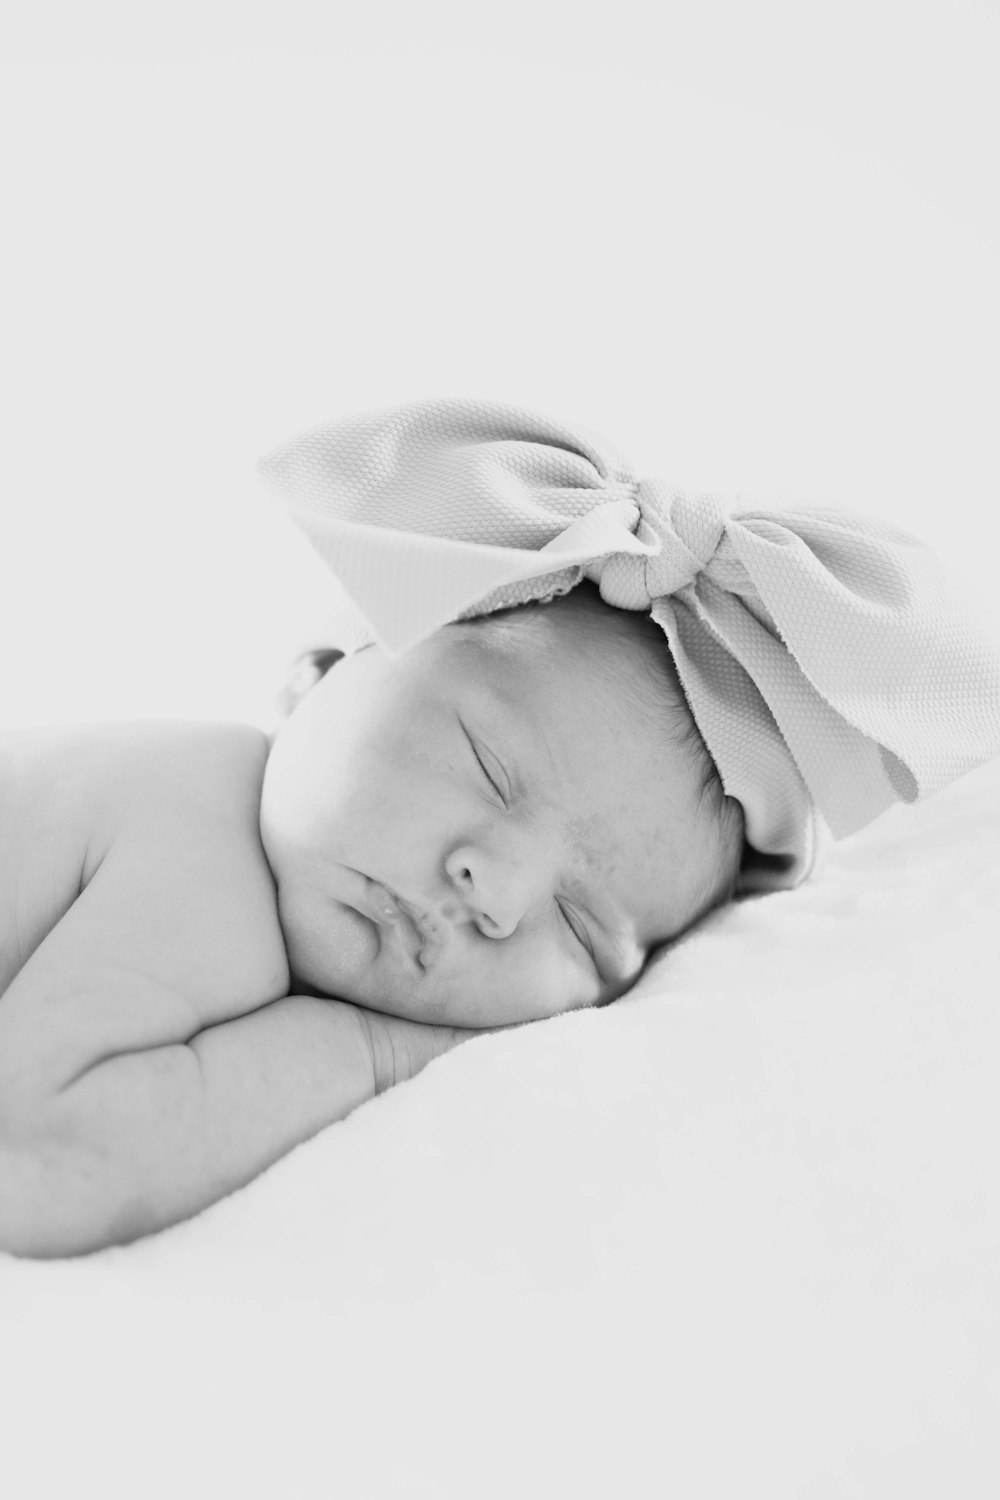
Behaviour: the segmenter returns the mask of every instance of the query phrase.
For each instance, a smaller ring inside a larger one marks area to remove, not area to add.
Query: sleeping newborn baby
[[[263,460],[259,470],[356,604],[364,636],[316,658],[321,673],[271,740],[253,726],[148,724],[17,732],[0,738],[0,1248],[36,1256],[81,1253],[177,1222],[240,1186],[296,1145],[471,1035],[608,1002],[633,985],[650,956],[730,898],[792,889],[811,873],[822,837],[846,838],[898,801],[915,802],[1000,753],[1000,667],[994,642],[954,596],[928,548],[887,523],[836,510],[740,511],[633,476],[619,451],[592,432],[497,402],[446,398],[345,418],[299,435]]]
[[[446,627],[395,661],[376,645],[340,660],[300,700],[271,743],[253,726],[148,724],[8,733],[0,750],[0,1248],[31,1255],[71,1254],[130,1239],[186,1216],[245,1182],[282,1153],[472,1034],[611,1000],[633,984],[650,953],[731,893],[740,858],[740,807],[724,797],[649,618],[613,610],[586,584],[564,598]]]

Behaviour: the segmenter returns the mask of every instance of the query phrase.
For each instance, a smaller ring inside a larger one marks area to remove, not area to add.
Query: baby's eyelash
[[[494,779],[489,773],[483,761],[477,752],[474,751],[476,759],[485,778],[492,788],[502,797],[502,792]]]
[[[569,918],[564,907],[561,902],[557,902],[558,908],[566,924],[577,940],[593,960],[594,955],[589,943],[583,934]]]
[[[462,725],[462,727],[476,760],[485,779],[506,806],[506,798],[501,788],[488,770],[476,747],[475,743]]]

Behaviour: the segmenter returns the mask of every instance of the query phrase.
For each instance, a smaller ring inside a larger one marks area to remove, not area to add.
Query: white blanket
[[[33,1264],[0,1257],[2,1489],[13,1500],[69,1496],[515,1497],[615,1495],[699,1500],[995,1497],[1000,1491],[1000,1192],[996,1160],[1000,1106],[1000,761],[914,808],[898,808],[832,852],[806,887],[723,910],[655,965],[638,989],[613,1006],[469,1042],[307,1144],[241,1192],[190,1222],[133,1246],[73,1262]]]

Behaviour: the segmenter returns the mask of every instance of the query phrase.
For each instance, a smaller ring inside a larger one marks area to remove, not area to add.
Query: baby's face
[[[573,610],[551,611],[509,632],[455,623],[393,662],[376,645],[341,661],[301,700],[274,740],[262,787],[261,837],[278,889],[279,912],[295,988],[308,988],[409,1019],[471,1027],[499,1026],[544,1017],[613,998],[636,980],[651,949],[681,931],[693,881],[704,866],[705,828],[697,813],[701,778],[668,731],[638,722],[622,680],[634,667],[622,645],[573,627]],[[594,672],[595,654],[608,652],[615,673]]]

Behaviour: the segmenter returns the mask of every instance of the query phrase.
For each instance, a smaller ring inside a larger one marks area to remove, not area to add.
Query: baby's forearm
[[[290,1149],[370,1099],[387,1079],[377,1077],[369,1027],[357,1007],[333,1000],[292,995],[195,1034],[190,1041],[118,1055],[96,1064],[27,1118],[6,1120],[0,1129],[0,1248],[31,1256],[76,1255],[138,1237],[190,1216],[249,1181]]]

